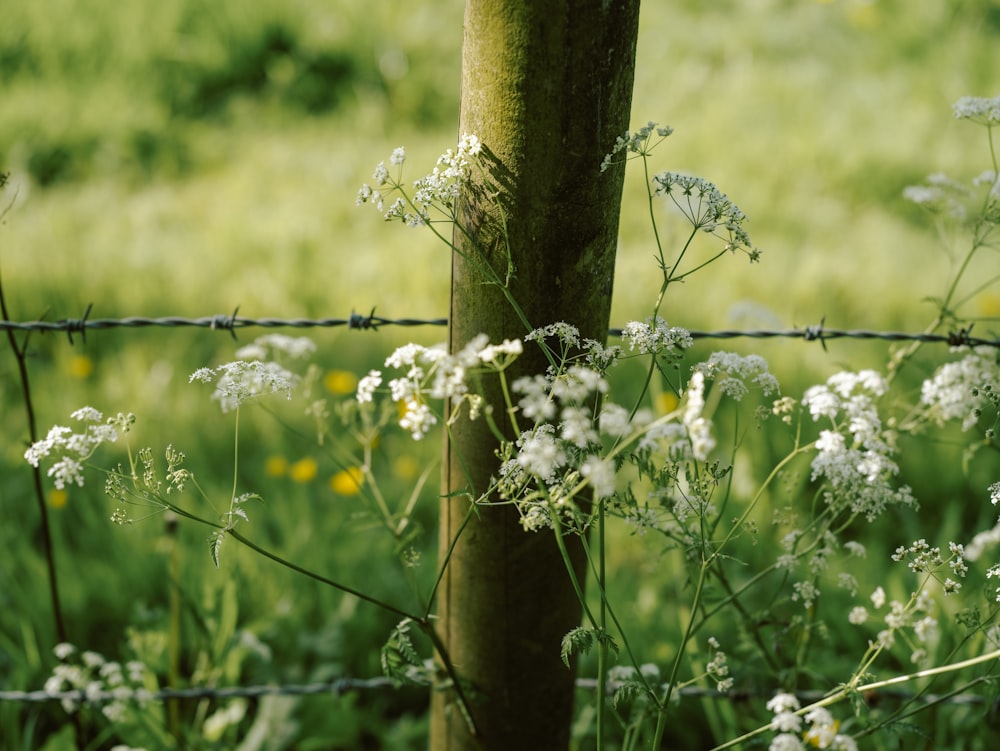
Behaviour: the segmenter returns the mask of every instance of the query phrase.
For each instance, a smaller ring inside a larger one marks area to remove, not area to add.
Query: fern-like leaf
[[[570,659],[573,654],[584,654],[590,651],[595,641],[596,633],[594,630],[581,626],[573,629],[563,637],[561,645],[561,656],[564,663],[569,667],[570,663]]]
[[[214,533],[210,538],[210,553],[214,564],[217,569],[220,567],[219,561],[221,550],[225,537],[225,532],[220,530]]]
[[[395,627],[381,651],[381,664],[384,675],[392,680],[397,686],[414,683],[414,672],[411,668],[421,668],[422,664],[419,656],[413,644],[410,634],[411,618],[405,618]]]
[[[646,690],[642,683],[633,680],[629,680],[621,683],[616,689],[612,698],[612,706],[617,709],[624,705],[632,702]]]

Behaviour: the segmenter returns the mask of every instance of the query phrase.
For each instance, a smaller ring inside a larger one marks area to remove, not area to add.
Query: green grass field
[[[409,180],[456,141],[463,3],[241,2],[12,0],[0,8],[0,170],[11,173],[0,207],[11,205],[0,228],[0,274],[12,319],[80,318],[91,303],[93,317],[239,314],[250,317],[346,317],[353,311],[392,317],[438,318],[447,315],[450,259],[429,233],[383,225],[369,209],[354,206],[357,189],[395,146],[406,145]],[[695,329],[827,327],[921,331],[936,314],[932,304],[963,253],[960,239],[936,236],[929,217],[902,198],[903,188],[941,170],[963,181],[985,170],[983,131],[952,119],[950,105],[962,95],[995,96],[1000,89],[995,53],[1000,36],[1000,7],[992,0],[921,3],[893,0],[647,2],[641,14],[633,124],[656,120],[677,130],[657,151],[653,167],[710,178],[746,212],[761,264],[730,257],[673,291],[663,310],[670,323]],[[235,545],[226,548],[220,572],[212,566],[204,529],[183,524],[172,534],[159,516],[123,529],[110,525],[111,504],[96,483],[48,498],[66,618],[74,643],[123,661],[136,656],[167,675],[173,576],[183,594],[181,672],[189,684],[298,683],[380,675],[379,649],[397,618],[289,573]],[[206,489],[225,496],[232,481],[232,425],[187,376],[199,367],[227,361],[254,336],[190,329],[142,329],[31,337],[28,358],[38,427],[42,433],[82,405],[139,415],[137,445],[179,446]],[[241,416],[240,482],[265,496],[250,525],[256,540],[301,563],[410,608],[434,578],[436,472],[421,493],[417,545],[427,561],[407,583],[394,560],[393,543],[358,496],[336,492],[329,481],[351,463],[335,441],[317,448],[314,428],[298,402]],[[0,511],[0,689],[39,689],[52,671],[55,638],[29,469],[22,457],[29,436],[14,358],[5,337],[0,347]],[[245,717],[217,735],[192,729],[191,748],[236,748],[252,725],[271,739],[243,749],[415,749],[425,747],[427,693],[412,688],[320,697],[249,701]],[[915,441],[906,447],[905,478],[924,501],[921,520],[885,520],[869,532],[870,587],[887,580],[877,565],[899,543],[893,534],[934,527],[946,535],[991,525],[981,489],[998,478],[995,458],[963,469],[960,448]],[[681,626],[669,603],[680,587],[656,542],[623,535],[615,544],[613,582],[648,661],[667,661]],[[658,288],[641,175],[627,175],[612,325],[647,316]],[[318,344],[316,397],[342,398],[346,372],[361,376],[404,341],[439,342],[445,331],[427,327],[370,332],[327,329],[305,332]],[[840,340],[826,345],[781,341],[698,345],[765,354],[789,394],[842,368],[885,367],[887,345]],[[59,705],[0,702],[0,749],[72,749],[69,724]],[[405,497],[422,468],[436,461],[437,438],[416,446],[395,434],[376,450],[388,496]],[[995,334],[1000,313],[1000,287],[975,285],[996,276],[997,255],[984,254],[971,271],[957,315]],[[958,733],[966,748],[988,748],[990,735],[973,708],[941,709],[924,731],[930,744]],[[696,720],[672,742],[707,748],[716,729],[741,725],[751,709],[705,700]],[[740,481],[752,487],[786,447],[767,431],[751,447],[755,469]],[[227,704],[188,700],[180,709],[189,729]],[[947,353],[923,351],[911,388]],[[579,748],[590,748],[588,717],[580,716]],[[668,243],[684,230],[663,213]],[[120,739],[108,734],[91,748],[109,748]],[[875,738],[871,748],[897,748],[889,738]]]

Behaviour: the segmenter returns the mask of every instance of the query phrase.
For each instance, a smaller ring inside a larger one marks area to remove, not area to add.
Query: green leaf
[[[392,680],[397,686],[407,684],[415,684],[412,668],[422,668],[422,663],[410,636],[411,618],[405,618],[395,627],[381,651],[381,664],[384,675]]]
[[[210,553],[214,564],[217,569],[220,567],[219,558],[223,542],[225,538],[225,532],[220,530],[212,534],[210,538]]]
[[[646,690],[641,682],[630,680],[620,684],[615,691],[612,698],[612,706],[617,709],[622,705],[632,702]]]
[[[596,634],[594,630],[580,626],[573,629],[564,636],[561,645],[561,656],[564,663],[568,668],[570,664],[570,657],[574,654],[578,653],[583,654],[589,652],[595,642]]]

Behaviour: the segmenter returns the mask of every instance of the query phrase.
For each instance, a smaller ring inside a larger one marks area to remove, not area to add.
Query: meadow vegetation
[[[17,0],[0,11],[0,170],[11,175],[0,196],[0,270],[8,309],[15,320],[93,317],[239,314],[251,317],[340,317],[373,309],[387,317],[439,318],[447,315],[450,257],[428,232],[388,230],[354,202],[374,163],[405,142],[408,163],[428,164],[456,139],[463,3],[256,2],[113,3],[108,0]],[[703,175],[724,188],[746,213],[761,263],[729,258],[670,290],[660,315],[688,329],[830,327],[922,331],[968,246],[961,234],[944,234],[902,191],[938,171],[966,181],[984,170],[982,130],[950,118],[950,105],[962,95],[995,96],[1000,90],[994,62],[1000,12],[990,0],[914,4],[905,0],[700,2],[646,3],[641,18],[633,120],[669,122],[677,132],[656,151],[654,168]],[[215,569],[204,528],[159,516],[117,528],[99,481],[82,487],[46,488],[68,631],[74,644],[123,663],[134,659],[187,685],[289,684],[381,675],[380,649],[399,617],[304,578],[228,543]],[[440,342],[443,329],[305,331],[317,346],[306,394],[243,411],[238,481],[263,495],[247,531],[262,546],[409,611],[434,583],[436,482],[437,440],[415,443],[402,431],[382,433],[372,459],[394,508],[406,504],[418,486],[411,538],[393,538],[352,480],[356,457],[339,405],[354,393],[358,380],[403,342]],[[233,425],[188,374],[227,361],[257,333],[145,328],[91,332],[86,337],[32,334],[26,350],[40,432],[83,405],[138,414],[142,445],[179,447],[208,495],[227,496],[233,483]],[[404,686],[331,696],[186,701],[132,712],[121,721],[127,733],[91,716],[95,750],[137,738],[166,744],[164,729],[181,722],[191,748],[423,748],[427,690]],[[13,354],[6,338],[0,346],[0,509],[0,689],[39,689],[52,674],[56,644],[30,471],[23,458],[29,433]],[[865,529],[869,578],[856,586],[906,599],[913,582],[890,555],[922,535],[959,540],[995,521],[983,490],[998,479],[996,454],[967,455],[958,428],[924,439],[901,439],[901,476],[921,501],[920,514],[883,517]],[[609,588],[626,607],[630,638],[648,662],[666,665],[683,633],[686,581],[661,537],[611,530]],[[797,394],[841,369],[884,368],[891,348],[886,343],[765,341],[698,342],[683,359],[690,366],[717,349],[764,354],[787,394]],[[627,175],[612,325],[647,316],[659,285],[641,172]],[[60,705],[0,702],[0,749],[72,749],[73,729]],[[667,730],[672,747],[705,748],[770,717],[753,696],[744,701],[704,698],[685,726]],[[926,747],[988,748],[992,731],[983,704],[939,705],[911,725]],[[952,313],[981,336],[996,335],[1000,314],[996,254],[977,256]],[[790,445],[773,423],[747,429],[740,449],[751,458],[732,479],[737,494],[757,488]],[[925,346],[899,376],[902,393],[919,395],[920,381],[951,355]],[[845,680],[866,643],[831,616],[838,643],[852,643]],[[578,749],[593,748],[593,715],[584,701],[576,727]],[[609,377],[627,387],[645,379],[643,367],[628,362]],[[733,665],[741,689],[754,692],[759,665]],[[677,245],[688,228],[663,213],[666,246]],[[779,490],[809,493],[806,463]],[[322,426],[305,408],[327,398],[331,415]],[[836,613],[851,598],[831,593],[822,614]],[[888,736],[866,738],[871,748],[896,748]],[[768,562],[766,534],[750,569]],[[401,550],[426,565],[398,566]],[[776,653],[784,635],[769,623]]]

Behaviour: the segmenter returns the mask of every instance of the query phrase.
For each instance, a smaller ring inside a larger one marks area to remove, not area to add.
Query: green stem
[[[1000,659],[1000,650],[995,650],[986,654],[949,664],[862,685],[857,685],[857,677],[848,684],[826,697],[796,711],[795,715],[804,716],[815,709],[832,705],[841,701],[853,693],[865,693],[884,689],[911,681],[955,672],[994,660]],[[713,748],[711,751],[719,751],[737,746],[755,737],[771,730],[770,723]]]
[[[233,529],[225,529],[226,533],[245,546],[257,553],[295,572],[362,600],[403,618],[408,618],[418,623],[423,620],[421,616],[403,610],[391,604],[346,585],[309,570],[260,546]],[[181,513],[189,518],[198,519],[192,515]],[[221,525],[211,525],[222,529]]]
[[[653,739],[650,747],[651,751],[658,751],[661,747],[662,737],[665,731],[667,712],[676,683],[680,668],[680,664],[686,650],[687,645],[693,633],[695,619],[694,614],[699,607],[708,564],[710,559],[704,559],[701,565],[691,608],[691,612],[684,634],[677,647],[663,699],[658,702],[657,722],[654,730]]]
[[[57,639],[60,643],[69,641],[62,609],[55,559],[55,553],[40,467],[32,467],[34,497],[38,508],[41,528],[41,540],[46,564],[49,596]],[[17,364],[22,394],[22,401],[25,407],[30,445],[38,440],[36,423],[27,364],[27,337],[22,347],[18,343],[13,329],[7,329],[7,336]],[[0,313],[5,321],[10,321],[2,284],[0,277]]]
[[[433,605],[437,592],[444,577],[445,572],[459,540],[466,527],[470,522],[476,511],[476,506],[474,502],[469,504],[469,507],[463,520],[458,530],[450,542],[447,550],[440,563],[437,576],[428,596],[424,617],[427,618]]]
[[[659,233],[654,207],[655,192],[651,188],[652,181],[649,172],[649,168],[647,155],[643,153],[642,157],[645,185],[647,196],[647,208],[661,268],[666,269],[666,261],[663,252],[663,245]]]
[[[606,634],[607,620],[606,573],[605,509],[604,503],[598,500],[598,581],[600,589],[599,618],[599,627],[602,635]],[[597,751],[604,751],[604,730],[606,714],[606,702],[608,667],[608,648],[606,639],[602,638],[598,644],[598,685],[597,708]]]

